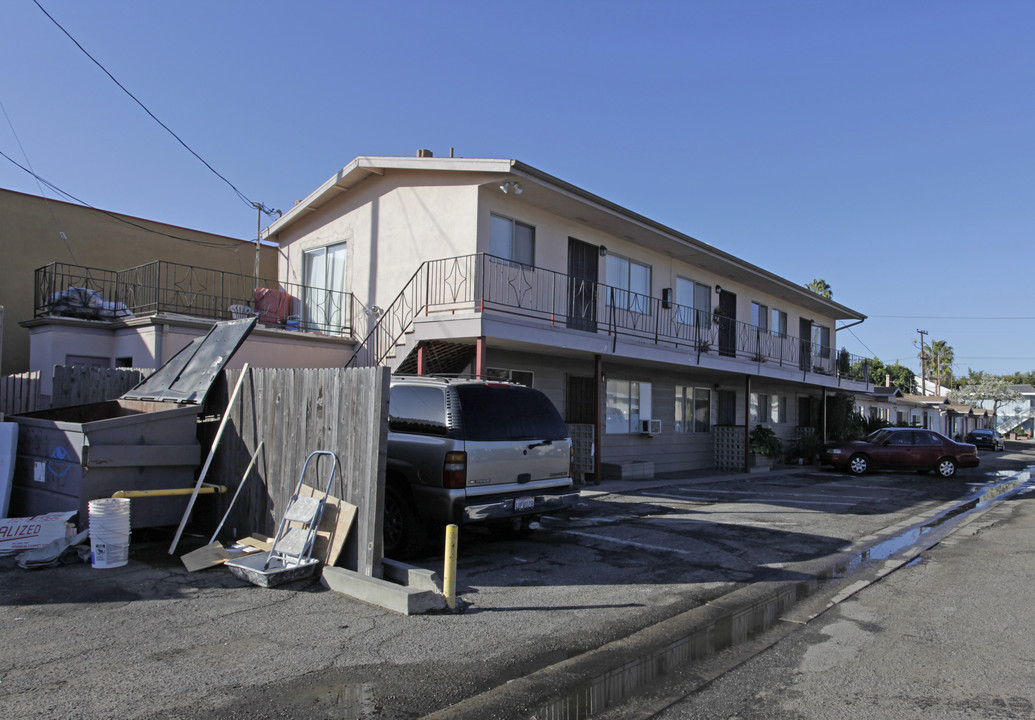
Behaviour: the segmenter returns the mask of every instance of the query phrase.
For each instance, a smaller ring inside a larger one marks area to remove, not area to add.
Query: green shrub
[[[757,425],[751,432],[749,436],[749,449],[751,453],[773,458],[781,455],[783,451],[783,447],[782,443],[773,430],[762,425]]]

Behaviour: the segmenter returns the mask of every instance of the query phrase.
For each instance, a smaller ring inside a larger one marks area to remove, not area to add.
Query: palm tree
[[[953,379],[952,367],[954,359],[954,349],[943,340],[933,341],[923,348],[923,355],[922,359],[927,368],[929,368],[928,377],[943,387],[948,387]]]
[[[809,283],[805,287],[809,290],[827,299],[832,299],[832,291],[830,286],[824,279],[814,279]]]

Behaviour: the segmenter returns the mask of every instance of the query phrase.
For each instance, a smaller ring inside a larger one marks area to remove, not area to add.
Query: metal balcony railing
[[[484,254],[477,254],[424,262],[376,323],[350,364],[375,365],[383,363],[419,316],[431,316],[439,312],[491,312],[513,314],[577,331],[604,334],[615,339],[623,337],[687,349],[698,361],[707,354],[790,368],[869,383],[869,360],[803,339],[764,330],[714,312],[703,311],[604,284]]]
[[[59,316],[99,320],[112,320],[171,312],[214,321],[255,314],[263,324],[297,330],[352,338],[356,333],[357,303],[352,293],[328,290],[286,282],[273,282],[251,276],[163,261],[157,261],[125,270],[113,271],[61,263],[52,263],[36,270],[34,285],[34,317]]]

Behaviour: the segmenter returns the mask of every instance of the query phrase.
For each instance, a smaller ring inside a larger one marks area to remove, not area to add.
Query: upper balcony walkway
[[[483,254],[477,254],[424,262],[367,336],[351,364],[372,365],[384,363],[405,340],[406,333],[418,318],[460,311],[507,314],[543,322],[544,326],[611,337],[616,345],[619,339],[687,350],[691,358],[718,357],[758,366],[775,367],[863,383],[869,383],[870,360],[812,342],[812,340],[766,330],[719,313],[704,311],[608,285]]]

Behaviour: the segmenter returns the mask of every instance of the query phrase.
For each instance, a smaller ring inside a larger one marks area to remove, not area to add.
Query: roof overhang
[[[866,316],[766,270],[519,161],[508,159],[407,157],[377,157],[361,156],[352,161],[262,232],[263,239],[272,237],[374,175],[380,176],[392,170],[489,174],[489,178],[480,181],[483,186],[497,186],[508,180],[520,180],[522,201],[645,247],[678,261],[690,263],[718,277],[728,278],[732,282],[749,285],[765,293],[822,316],[840,320],[864,321]]]

